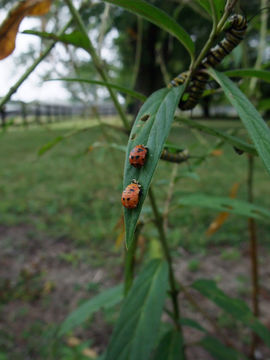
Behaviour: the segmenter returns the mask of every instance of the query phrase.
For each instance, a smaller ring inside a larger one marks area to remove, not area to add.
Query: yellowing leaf
[[[25,16],[38,16],[46,14],[49,10],[51,5],[52,0],[27,0],[19,2],[16,6],[12,8],[7,17],[0,27],[0,60],[4,59],[12,53],[15,47],[15,42],[19,27],[21,22]]]
[[[223,224],[227,218],[228,218],[229,214],[228,212],[221,212],[216,218],[209,226],[206,232],[206,235],[210,236],[214,234]],[[238,190],[240,184],[238,183],[234,183],[230,191],[229,197],[232,198],[236,198]]]
[[[45,0],[41,1],[35,1],[36,3],[31,9],[28,14],[28,16],[41,16],[47,14],[50,9],[50,8],[52,1],[53,0]]]
[[[74,336],[67,338],[66,343],[67,341],[67,345],[71,347],[75,347],[79,345],[80,345],[81,341],[81,340],[76,337],[72,337]]]
[[[94,352],[94,350],[89,348],[84,348],[86,349],[83,349],[82,353],[83,355],[92,359],[93,359],[97,358],[97,354],[95,350]]]
[[[223,154],[223,150],[221,149],[214,149],[211,153],[211,155],[216,156],[221,156]]]

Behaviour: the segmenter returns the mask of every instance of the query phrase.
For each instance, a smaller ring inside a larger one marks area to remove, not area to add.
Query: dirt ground
[[[70,254],[75,245],[65,238],[53,240],[42,234],[38,234],[29,226],[4,227],[0,226],[0,250],[1,254],[0,267],[0,294],[2,301],[0,316],[0,346],[11,355],[10,359],[43,359],[38,350],[37,344],[41,344],[45,337],[40,329],[53,324],[57,327],[65,318],[81,301],[89,298],[102,290],[120,282],[122,278],[123,269],[119,259],[120,253],[108,253],[103,264],[87,262],[72,258],[63,257],[63,254]],[[244,244],[239,252],[241,257],[235,256],[233,248],[219,248],[215,247],[207,249],[207,253],[199,255],[190,254],[180,247],[174,262],[174,267],[178,280],[188,287],[194,280],[201,278],[209,278],[218,281],[219,286],[229,295],[243,299],[250,304],[250,269],[248,251],[248,247]],[[203,310],[204,314],[193,307],[182,291],[179,296],[182,317],[195,319],[210,332],[224,341],[229,342],[242,351],[248,354],[247,340],[251,335],[232,319],[223,315],[222,311],[196,291],[190,289],[190,293]],[[89,338],[93,340],[92,346],[97,353],[101,353],[107,344],[113,327],[112,322],[106,320],[102,314],[97,314],[94,319],[94,325],[77,331],[76,337],[83,340]],[[261,321],[270,328],[270,279],[269,250],[260,248],[259,262],[261,283],[260,303]],[[200,347],[196,345],[202,335],[200,331],[184,326],[184,335],[187,346],[188,360],[207,360],[211,359],[210,355]],[[257,352],[257,359],[270,359],[270,351],[259,341]],[[32,339],[33,334],[37,335],[36,340]],[[106,258],[110,258],[109,268]],[[214,324],[218,324],[218,330]],[[222,258],[221,253],[225,254]]]

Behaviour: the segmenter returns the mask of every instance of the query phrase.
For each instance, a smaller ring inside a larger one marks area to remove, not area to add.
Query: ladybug
[[[132,209],[137,207],[139,201],[139,197],[141,193],[141,185],[134,179],[133,179],[131,184],[129,184],[123,192],[122,195],[121,201],[124,207],[129,208],[127,209]]]
[[[148,150],[144,145],[136,145],[131,151],[129,156],[129,160],[130,164],[136,168],[138,168],[142,167],[145,163]]]

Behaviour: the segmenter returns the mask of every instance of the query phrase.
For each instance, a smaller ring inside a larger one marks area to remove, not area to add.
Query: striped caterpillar
[[[180,109],[185,110],[189,110],[194,108],[198,102],[204,90],[209,78],[209,76],[204,70],[210,67],[216,67],[243,39],[245,35],[247,27],[247,20],[244,16],[239,14],[234,14],[229,19],[230,26],[225,32],[225,36],[215,47],[211,48],[206,56],[202,61],[198,69],[191,79],[191,82],[187,90],[188,98],[187,100],[181,100],[179,104]],[[184,83],[188,75],[188,72],[183,72],[171,81],[168,87],[173,87],[178,86]]]
[[[171,162],[177,163],[181,163],[186,161],[188,160],[190,156],[188,150],[186,149],[183,150],[175,153],[169,152],[169,150],[165,148],[162,152],[161,157],[161,159]]]

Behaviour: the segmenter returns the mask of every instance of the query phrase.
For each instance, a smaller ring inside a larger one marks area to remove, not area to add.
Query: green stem
[[[138,224],[135,231],[134,238],[134,239],[130,247],[126,252],[125,267],[125,271],[124,290],[124,294],[125,296],[129,293],[128,292],[132,285],[134,277],[134,271],[136,259],[135,258],[137,247],[139,237],[141,230],[143,226],[143,223],[138,223]]]
[[[79,29],[86,37],[88,39],[87,50],[90,55],[97,70],[102,80],[107,83],[109,82],[109,80],[105,70],[104,70],[102,61],[98,55],[97,54],[94,47],[91,42],[88,36],[88,33],[85,26],[79,13],[74,6],[71,0],[65,0],[69,8],[71,13],[73,16],[74,20],[77,24]],[[129,123],[118,100],[116,95],[110,86],[107,84],[107,88],[110,94],[111,98],[122,121],[124,126],[128,129],[130,128]]]
[[[216,32],[218,19],[217,20],[217,15],[215,10],[214,1],[212,0],[210,0],[211,13],[212,15],[213,24],[212,28],[214,32]]]
[[[258,244],[256,230],[256,224],[254,219],[250,218],[248,220],[248,224],[250,239],[250,256],[251,268],[252,290],[252,304],[254,316],[259,317],[259,281],[258,258]],[[253,204],[253,182],[254,162],[254,158],[252,155],[248,155],[248,173],[247,184],[248,190],[248,201]],[[258,336],[254,333],[252,335],[251,347],[250,351],[253,358],[254,358],[254,353],[256,349],[258,342]]]
[[[169,268],[170,293],[173,307],[174,319],[175,328],[181,333],[182,331],[180,323],[180,312],[178,304],[178,291],[174,274],[172,264],[172,260],[163,226],[163,221],[162,217],[159,212],[156,204],[155,197],[150,186],[149,191],[149,197],[152,209],[154,216],[157,229],[158,229],[160,240],[165,258],[166,258]]]
[[[21,85],[29,76],[35,69],[46,57],[51,51],[57,42],[58,41],[55,41],[49,45],[44,51],[33,63],[26,71],[16,83],[10,88],[8,92],[0,101],[0,109],[9,101],[11,97],[18,89]],[[62,36],[71,24],[72,22],[72,18],[63,28],[57,35],[58,36]]]
[[[193,72],[194,73],[199,66],[206,55],[212,46],[214,41],[223,29],[223,27],[232,10],[232,6],[234,6],[237,0],[232,3],[230,0],[227,0],[227,4],[226,4],[224,13],[217,25],[216,23],[216,19],[214,19],[214,14],[213,17],[213,26],[208,40],[205,44],[199,55],[194,63],[191,63],[190,70],[191,68],[191,76]],[[214,5],[212,1],[211,2],[211,10]]]

